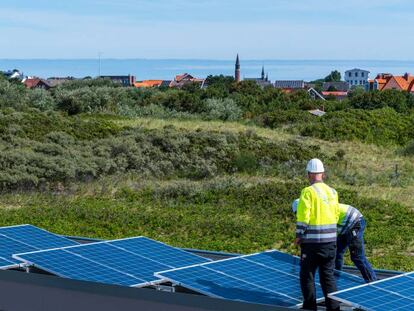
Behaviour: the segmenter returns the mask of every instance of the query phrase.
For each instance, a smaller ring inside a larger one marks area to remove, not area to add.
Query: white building
[[[351,88],[353,87],[360,86],[365,88],[368,83],[369,75],[370,71],[354,68],[356,69],[349,70],[345,72],[345,76],[344,78],[346,82],[348,82]]]

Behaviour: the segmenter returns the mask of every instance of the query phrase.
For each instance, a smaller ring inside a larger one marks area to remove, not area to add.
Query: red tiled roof
[[[386,79],[386,82],[380,90],[383,89],[396,89],[395,85],[398,86],[398,89],[404,91],[411,91],[413,87],[414,77],[407,73],[403,76],[390,76],[389,79]]]
[[[185,73],[181,75],[177,75],[175,78],[175,81],[178,82],[179,82],[186,78],[189,80],[193,80],[194,78],[194,77],[187,73]]]
[[[24,85],[28,88],[33,88],[37,86],[40,81],[40,79],[38,78],[29,78],[31,79],[27,79],[24,81]]]
[[[330,95],[337,96],[347,96],[348,92],[340,91],[324,91],[323,90],[322,95],[326,96]]]
[[[162,84],[163,80],[143,80],[145,81],[141,81],[134,83],[135,87],[139,88],[156,87],[160,86]]]
[[[408,81],[401,76],[394,76],[394,78],[397,83],[401,89],[402,90],[407,90],[408,88]]]

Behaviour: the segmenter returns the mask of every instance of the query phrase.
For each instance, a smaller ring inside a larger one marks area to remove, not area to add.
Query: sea
[[[234,75],[234,60],[207,60],[185,59],[57,59],[0,59],[0,71],[18,69],[27,76],[35,76],[43,78],[72,76],[76,78],[91,77],[102,75],[135,75],[137,80],[155,79],[170,80],[179,74],[186,73],[202,78],[211,75]],[[339,70],[343,75],[346,70],[356,68],[369,70],[371,78],[381,73],[403,74],[407,72],[414,73],[414,61],[378,60],[245,60],[241,59],[241,78],[253,78],[260,77],[263,65],[270,80],[302,80],[309,81],[325,77],[333,70]]]

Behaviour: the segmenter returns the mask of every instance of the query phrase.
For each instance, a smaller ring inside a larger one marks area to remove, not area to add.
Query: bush
[[[239,120],[242,115],[242,111],[240,107],[235,104],[234,100],[228,98],[223,100],[219,99],[207,99],[205,105],[205,119],[210,120],[215,120],[217,119],[225,121],[232,121]]]
[[[291,109],[292,110],[277,110],[270,113],[262,114],[255,118],[255,121],[260,125],[265,127],[274,128],[279,128],[288,125],[293,125],[298,123],[301,124],[305,124],[314,120],[316,116],[312,116],[308,111],[295,110]]]
[[[407,112],[412,102],[413,95],[403,92],[396,90],[387,90],[383,91],[379,91],[361,92],[350,93],[350,103],[352,107],[359,109],[379,109],[387,107],[393,108],[398,112]]]
[[[364,110],[350,110],[327,113],[323,118],[314,118],[312,122],[307,124],[296,124],[295,128],[299,130],[300,134],[304,136],[311,136],[327,140],[335,141],[348,140],[358,140],[367,143],[371,143],[384,146],[389,145],[405,145],[414,134],[414,115],[409,116],[404,114],[401,114],[390,108],[385,108],[368,111]]]
[[[130,173],[145,177],[169,178],[173,177],[188,178],[197,180],[208,178],[222,174],[232,174],[236,172],[278,172],[282,165],[293,170],[304,165],[307,158],[321,154],[315,146],[304,145],[296,141],[291,141],[284,143],[275,143],[248,133],[233,134],[208,131],[184,132],[170,127],[158,130],[128,129],[122,131],[105,118],[68,117],[55,113],[44,113],[32,111],[31,113],[9,112],[0,118],[0,135],[4,138],[0,146],[3,151],[0,156],[0,172],[2,176],[0,189],[26,189],[51,187],[58,182],[67,183],[95,179],[106,175]]]
[[[414,140],[411,140],[404,149],[403,152],[404,155],[409,156],[414,156]]]
[[[56,109],[56,104],[55,100],[49,92],[43,89],[34,89],[36,90],[32,90],[29,94],[29,99],[30,106],[31,106],[38,109],[42,111],[51,111]]]

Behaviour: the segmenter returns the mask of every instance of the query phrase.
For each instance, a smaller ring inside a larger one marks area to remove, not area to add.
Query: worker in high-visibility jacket
[[[366,228],[366,222],[361,212],[351,205],[339,204],[339,209],[340,213],[338,227],[337,251],[336,256],[335,269],[341,270],[343,265],[343,257],[348,247],[349,249],[351,259],[360,272],[366,282],[371,282],[377,280],[376,275],[365,255],[364,237],[365,226]]]
[[[313,159],[308,162],[307,169],[310,186],[302,190],[297,209],[296,239],[295,243],[300,245],[301,249],[300,272],[300,280],[303,297],[303,309],[310,310],[317,310],[315,286],[315,274],[317,269],[319,269],[320,282],[325,298],[327,310],[339,310],[339,303],[329,298],[328,294],[337,291],[334,273],[337,235],[337,225],[339,217],[339,205],[337,192],[323,182],[325,169],[322,162],[318,159]]]
[[[364,239],[363,237],[366,226],[366,222],[362,214],[359,210],[352,206],[339,203],[339,218],[337,226],[337,249],[335,263],[335,270],[342,270],[345,252],[349,247],[351,259],[360,272],[366,282],[371,282],[377,280],[375,272],[372,268],[365,255]],[[297,198],[292,204],[292,211],[296,214],[299,201]]]

